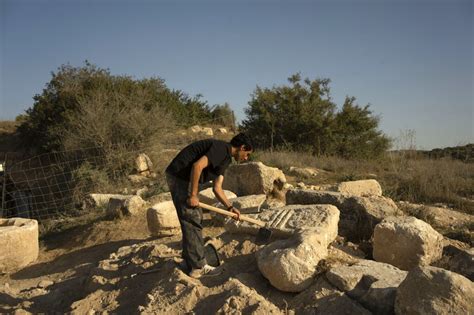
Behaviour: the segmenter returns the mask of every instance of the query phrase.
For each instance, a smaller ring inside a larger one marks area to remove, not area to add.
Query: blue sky
[[[415,130],[417,148],[422,149],[460,145],[474,142],[473,61],[473,1],[467,0],[389,0],[282,1],[259,0],[249,1],[141,1],[83,0],[45,1],[0,0],[0,120],[12,119],[33,105],[33,96],[41,92],[55,70],[63,63],[81,66],[86,59],[102,68],[109,68],[112,74],[126,74],[138,79],[155,76],[162,77],[170,88],[183,90],[191,95],[201,94],[210,105],[228,102],[241,120],[245,118],[244,110],[256,86],[267,87],[284,84],[290,75],[300,72],[304,78],[329,78],[333,99],[340,107],[346,95],[356,97],[359,105],[370,104],[373,112],[381,118],[380,129],[395,139],[408,130]],[[398,143],[403,146],[403,137]]]

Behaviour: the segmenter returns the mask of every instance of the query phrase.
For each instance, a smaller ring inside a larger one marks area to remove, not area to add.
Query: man
[[[225,195],[222,188],[225,170],[230,164],[233,158],[239,163],[247,160],[253,149],[250,138],[241,132],[228,143],[220,140],[210,139],[202,140],[192,143],[179,152],[167,168],[166,173],[168,184],[181,226],[182,234],[182,256],[191,277],[197,278],[214,270],[215,268],[207,264],[204,254],[204,247],[202,235],[202,209],[198,207],[199,201],[198,196],[199,186],[213,180],[213,191],[218,200],[229,210],[236,214],[235,219],[239,219],[240,213],[238,209],[234,208]]]

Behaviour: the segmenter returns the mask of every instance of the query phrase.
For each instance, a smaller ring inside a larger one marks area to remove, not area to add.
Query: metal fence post
[[[7,179],[6,169],[7,153],[5,153],[3,164],[3,176],[2,195],[2,199],[0,211],[0,218],[3,218],[3,215],[5,207],[6,188],[6,177]]]

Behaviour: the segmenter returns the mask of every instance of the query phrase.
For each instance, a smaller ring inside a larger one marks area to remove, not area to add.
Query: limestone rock
[[[436,231],[427,223],[413,217],[390,217],[385,219],[375,227],[373,241],[373,256],[376,261],[388,263],[404,270],[409,270],[419,265],[428,265],[442,256],[443,241],[443,236]]]
[[[325,258],[328,253],[327,247],[331,241],[335,239],[332,236],[337,228],[337,221],[335,225],[308,229],[299,230],[292,238],[273,242],[256,253],[258,267],[261,272],[270,282],[273,286],[282,291],[289,292],[301,292],[310,286],[316,273],[316,268],[320,260]]]
[[[268,229],[272,230],[272,235],[276,237],[291,237],[299,229],[311,228],[322,229],[330,242],[335,239],[338,233],[337,227],[339,219],[339,210],[335,207],[331,205],[292,205],[263,211],[257,214],[249,214],[246,216],[260,220],[266,223]],[[226,222],[224,226],[226,230],[232,233],[244,233],[256,235],[260,227],[250,223],[242,221],[236,221],[229,218]]]
[[[219,201],[216,198],[212,188],[208,188],[203,190],[198,193],[198,197],[201,202],[212,205]],[[224,190],[224,193],[228,199],[236,198],[237,196],[236,194],[231,191],[227,190]]]
[[[452,271],[464,276],[474,282],[474,248],[463,249],[452,245],[448,245],[443,248],[443,256],[441,265],[436,265],[437,267],[441,267],[448,270]]]
[[[139,154],[135,161],[135,165],[136,169],[139,174],[146,172],[151,172],[151,171],[153,167],[153,163],[152,163],[150,158],[144,153],[140,153],[142,154]]]
[[[352,265],[343,265],[332,268],[325,274],[330,283],[356,300],[372,312],[380,314],[388,314],[393,313],[393,309],[396,293],[396,289],[406,276],[407,272],[385,263],[380,263],[368,260],[362,260]]]
[[[124,205],[124,214],[127,215],[134,216],[139,215],[143,213],[143,210],[147,203],[139,196],[133,196],[125,200]]]
[[[282,171],[277,168],[269,167],[260,162],[247,162],[249,163],[238,164],[229,166],[225,174],[225,179],[223,184],[223,188],[234,192],[239,196],[261,194],[270,194],[273,190],[281,191],[286,182],[286,178]]]
[[[351,240],[369,239],[373,235],[373,230],[376,224],[386,217],[400,215],[401,213],[395,203],[389,198],[381,196],[370,196],[366,197],[350,196],[345,196],[338,192],[327,191],[303,190],[293,189],[295,190],[288,190],[286,194],[286,202],[288,205],[295,204],[331,204],[337,207],[341,212],[339,227],[339,233]]]
[[[133,195],[108,194],[97,194],[93,193],[88,195],[85,201],[85,205],[88,207],[96,207],[107,206],[111,198],[120,199],[124,200],[133,196]]]
[[[251,195],[233,198],[230,201],[232,202],[233,206],[240,210],[241,214],[256,213],[261,211],[261,209],[262,205],[265,201],[267,197],[263,194],[259,194],[261,195]]]
[[[211,138],[214,134],[212,128],[208,127],[204,127],[201,129],[201,133],[207,136],[211,136]]]
[[[195,126],[190,127],[190,131],[193,133],[197,133],[201,132],[202,128],[198,125],[193,125]]]
[[[0,219],[0,273],[8,273],[16,271],[26,266],[37,259],[39,253],[38,226],[37,220],[18,218],[11,218],[9,219]]]
[[[303,168],[291,166],[289,169],[289,172],[294,175],[304,177],[314,177],[318,175],[320,171],[314,168]]]
[[[132,174],[127,176],[131,183],[138,184],[146,182],[150,180],[147,176],[139,174]]]
[[[395,314],[403,315],[408,314],[474,314],[474,284],[468,279],[455,273],[439,268],[428,266],[420,266],[411,270],[404,281],[400,285],[397,290],[395,305]]]
[[[367,180],[350,181],[339,183],[337,186],[337,191],[347,196],[382,196],[382,189],[379,183],[374,179]]]
[[[228,132],[227,129],[222,127],[223,128],[217,128],[216,130],[216,134],[220,134],[224,135],[229,133]]]
[[[323,277],[319,277],[314,284],[291,300],[289,307],[296,310],[296,314],[311,315],[323,315],[327,314],[336,315],[369,315],[373,313],[366,309],[356,301],[351,298],[345,293],[340,291],[332,285]]]
[[[177,233],[180,227],[180,225],[177,214],[176,210],[172,201],[166,201],[154,205],[147,210],[147,223],[148,229],[153,236],[173,235]]]

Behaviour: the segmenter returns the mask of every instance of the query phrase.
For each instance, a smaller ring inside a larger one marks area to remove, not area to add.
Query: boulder
[[[121,217],[124,215],[134,216],[142,213],[145,206],[146,206],[146,203],[140,196],[134,195],[126,199],[122,199],[110,198],[106,213],[109,218],[114,218]]]
[[[150,158],[144,153],[140,153],[142,154],[139,154],[135,161],[135,167],[138,173],[141,174],[145,172],[148,172],[146,175],[152,170],[153,166],[153,164]]]
[[[266,227],[272,231],[272,235],[277,238],[285,238],[293,236],[299,229],[312,228],[319,228],[327,233],[328,240],[334,240],[338,233],[337,226],[339,218],[339,210],[335,207],[331,205],[292,205],[279,208],[273,208],[268,210],[264,210],[257,214],[249,214],[246,216],[260,220],[266,223]],[[226,230],[232,233],[243,233],[256,235],[261,227],[244,221],[236,221],[228,217],[224,226]]]
[[[147,216],[147,223],[148,229],[153,236],[158,236],[173,235],[179,232],[180,227],[180,223],[177,214],[176,210],[172,201],[166,201],[154,205],[147,210],[146,218]]]
[[[108,194],[96,194],[92,193],[94,194],[89,194],[86,198],[85,202],[84,202],[87,207],[98,207],[107,206],[111,198],[120,199],[124,200],[133,196],[133,195]]]
[[[239,196],[262,194],[268,195],[274,191],[281,191],[286,182],[286,178],[282,171],[277,168],[269,167],[260,162],[247,162],[249,163],[238,164],[229,166],[225,174],[225,179],[223,184],[223,188],[234,192]]]
[[[211,138],[214,134],[212,128],[208,127],[204,127],[201,129],[201,133],[207,136],[211,136]]]
[[[268,279],[273,286],[282,291],[289,292],[301,292],[310,286],[316,273],[318,263],[322,259],[326,258],[328,251],[327,247],[331,241],[336,239],[331,237],[337,229],[337,222],[331,226],[328,225],[315,228],[299,230],[294,236],[289,239],[281,240],[273,242],[256,253],[258,267],[264,277]]]
[[[382,196],[382,189],[379,183],[374,179],[367,180],[362,180],[342,182],[337,185],[337,191],[347,196]]]
[[[440,268],[428,266],[420,266],[411,270],[405,279],[399,286],[396,293],[395,310],[395,314],[403,315],[408,314],[474,314],[474,284],[468,279],[455,273]]]
[[[198,133],[202,131],[202,129],[199,125],[195,125],[191,127],[190,126],[190,131],[193,133]]]
[[[340,291],[323,278],[319,276],[315,283],[292,299],[289,305],[290,308],[295,310],[295,314],[311,315],[322,315],[326,314],[337,315],[369,315],[373,313],[366,309],[356,301],[351,298],[345,293]]]
[[[127,176],[131,183],[138,184],[146,182],[150,180],[150,178],[144,175],[138,174],[132,174]]]
[[[39,253],[38,226],[37,220],[18,218],[11,218],[9,219],[0,219],[0,273],[8,273],[15,272],[33,262],[37,259]]]
[[[396,290],[400,283],[405,279],[407,272],[385,263],[380,263],[368,260],[362,260],[352,265],[342,265],[332,268],[326,272],[326,277],[330,283],[356,300],[369,310],[377,314],[392,314],[396,295]]]
[[[314,177],[318,175],[320,171],[316,169],[312,168],[303,168],[291,166],[289,169],[290,174],[297,176],[311,178],[309,177]]]
[[[442,257],[443,241],[443,236],[433,229],[429,224],[414,217],[390,217],[385,219],[375,227],[373,239],[373,256],[376,261],[388,263],[404,270],[409,270],[419,265],[428,265]]]
[[[200,201],[207,204],[212,204],[210,205],[217,203],[218,201],[214,193],[212,188],[208,188],[203,190],[198,193],[198,197]],[[236,194],[231,191],[227,190],[223,190],[225,194],[228,199],[236,198],[237,196]]]
[[[402,201],[398,203],[400,208],[406,213],[417,218],[429,223],[432,227],[442,233],[448,233],[455,229],[460,229],[465,228],[466,224],[474,222],[474,216],[469,214],[463,213],[450,209],[439,207],[429,206],[421,204],[415,204]]]
[[[135,216],[140,215],[144,212],[145,211],[143,211],[147,204],[141,197],[136,195],[137,196],[132,196],[132,197],[125,200],[124,204],[124,208],[123,210],[125,215]]]
[[[389,198],[381,196],[358,197],[346,196],[338,192],[294,189],[286,191],[286,202],[288,205],[295,204],[331,204],[337,207],[341,212],[339,227],[339,234],[346,237],[350,240],[367,240],[372,236],[374,227],[385,217],[392,216],[401,215],[400,211],[394,202]]]
[[[443,257],[444,263],[440,266],[437,263],[437,266],[455,272],[464,276],[474,282],[474,248],[463,249],[452,245],[448,245],[443,248]]]
[[[267,197],[264,193],[259,195],[251,195],[233,198],[229,200],[232,202],[233,206],[240,210],[241,214],[257,213],[261,211],[261,208],[264,202],[266,201]]]
[[[220,134],[224,135],[228,133],[227,129],[225,128],[217,128],[216,130],[216,134]]]

